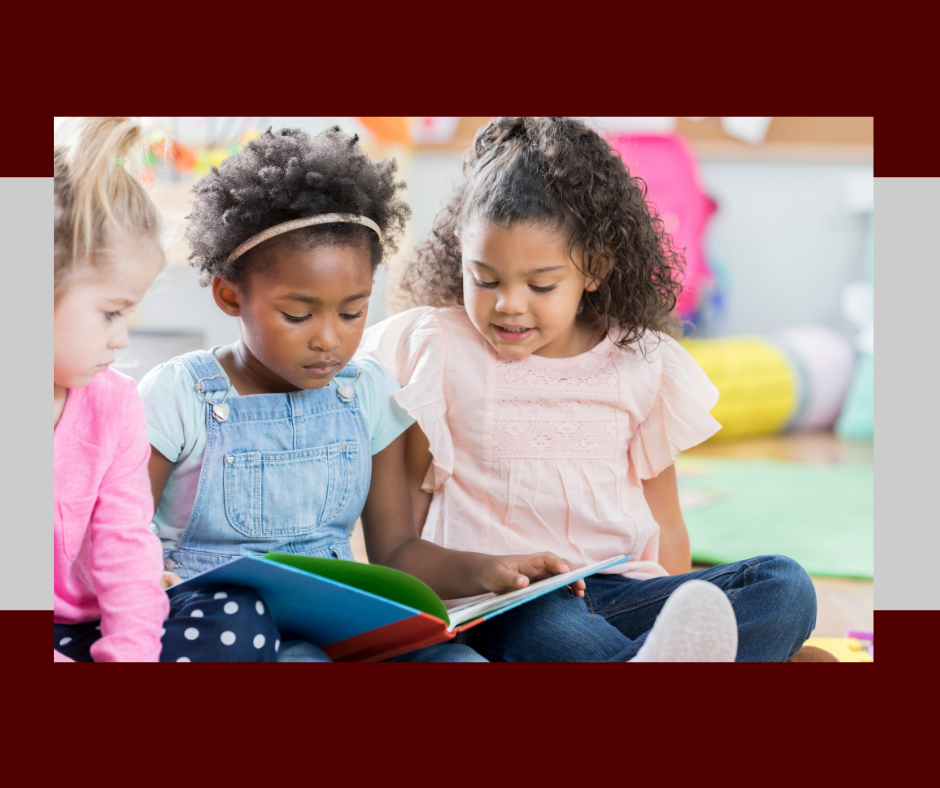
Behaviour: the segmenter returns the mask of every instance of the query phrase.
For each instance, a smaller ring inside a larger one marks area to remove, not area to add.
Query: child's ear
[[[458,247],[460,247],[460,241],[461,243],[460,234],[460,230],[458,227],[454,232],[454,234],[456,241]]]
[[[601,281],[606,280],[610,275],[612,268],[607,257],[602,257],[596,267],[596,272],[594,275],[588,274],[585,277],[586,282],[585,287],[585,291],[590,292],[596,291]]]
[[[234,317],[239,317],[241,312],[241,305],[242,293],[236,286],[221,276],[214,277],[212,285],[212,293],[215,301],[221,310],[228,315]]]

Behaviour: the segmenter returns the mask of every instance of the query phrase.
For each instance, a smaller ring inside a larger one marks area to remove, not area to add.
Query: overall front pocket
[[[290,537],[308,535],[335,519],[345,506],[352,491],[358,466],[358,442],[342,442],[321,447],[283,452],[253,452],[224,454],[222,460],[224,465],[223,480],[226,515],[233,528],[247,537]]]

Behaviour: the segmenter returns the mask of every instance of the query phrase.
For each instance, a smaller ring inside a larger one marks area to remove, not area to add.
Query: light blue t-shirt
[[[146,409],[149,441],[154,448],[174,463],[159,506],[154,517],[152,529],[161,539],[164,550],[176,549],[190,517],[195,501],[207,440],[205,404],[195,392],[195,380],[182,362],[171,360],[152,369],[138,385]],[[372,455],[378,454],[415,422],[395,401],[393,394],[401,388],[395,377],[378,363],[369,359],[356,359],[355,364],[363,371],[355,386],[362,411],[370,430]],[[239,396],[233,386],[228,399]],[[214,355],[221,345],[210,350]],[[341,378],[342,384],[353,381]]]

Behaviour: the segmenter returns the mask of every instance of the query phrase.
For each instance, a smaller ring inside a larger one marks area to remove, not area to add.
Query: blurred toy
[[[704,282],[698,297],[698,309],[685,325],[686,332],[690,337],[694,335],[700,330],[722,325],[727,316],[729,295],[732,291],[732,283],[729,271],[720,258],[710,253],[705,254],[712,272],[712,278]]]
[[[791,363],[797,368],[800,386],[800,404],[790,420],[787,428],[798,430],[827,429],[832,427],[842,409],[849,386],[855,363],[854,353],[848,340],[836,331],[823,326],[795,326],[781,331],[774,335],[774,340],[788,352]]]
[[[240,146],[235,144],[224,147],[213,147],[204,149],[197,154],[194,170],[194,174],[199,177],[206,175],[212,167],[218,167],[226,158],[239,152]]]
[[[844,311],[847,318],[861,329],[855,343],[859,354],[854,377],[843,408],[836,425],[836,432],[841,438],[864,440],[873,440],[874,424],[873,313],[873,224],[869,231],[866,253],[868,281],[849,285],[844,294]]]
[[[196,155],[191,149],[174,140],[161,139],[150,143],[148,150],[148,156],[152,167],[161,159],[172,166],[179,172],[183,173],[191,171],[196,164]]]
[[[857,630],[851,629],[846,631],[846,638],[852,638],[867,643],[867,649],[869,657],[873,660],[873,631],[863,630]]]
[[[211,167],[220,165],[225,159],[239,151],[247,142],[259,138],[262,133],[255,129],[248,128],[242,133],[237,144],[213,145],[197,150],[184,145],[174,138],[170,132],[161,128],[155,130],[149,135],[147,145],[142,157],[140,172],[134,172],[144,183],[151,183],[158,177],[165,177],[166,173],[192,174],[199,178],[208,173]]]
[[[415,143],[421,145],[441,145],[450,142],[455,136],[460,124],[461,117],[410,117],[409,122],[409,131],[410,139]]]
[[[409,118],[405,117],[358,117],[357,119],[373,134],[378,142],[387,144],[411,145],[411,140]]]
[[[822,638],[812,637],[805,642],[804,646],[815,646],[831,653],[841,662],[873,662],[871,655],[863,647],[859,640],[852,638]]]
[[[714,439],[726,440],[752,435],[771,434],[784,430],[799,404],[798,380],[790,363],[782,350],[760,336],[715,339],[685,340],[683,345],[720,391],[720,397],[711,415],[723,426]]]
[[[823,326],[797,326],[785,330],[771,338],[757,336],[684,340],[684,346],[719,389],[720,398],[711,415],[723,425],[714,440],[722,440],[778,433],[788,429],[822,429],[831,427],[839,414],[853,369],[853,353],[850,345],[840,334]]]
[[[703,239],[708,219],[716,209],[716,204],[704,191],[699,181],[694,155],[684,138],[676,134],[666,135],[623,135],[610,137],[609,142],[619,153],[633,175],[642,179],[647,185],[649,201],[655,205],[667,233],[671,235],[676,248],[685,250],[685,268],[682,291],[677,301],[677,312],[683,319],[695,322],[707,287],[714,284],[714,278],[703,251]]]

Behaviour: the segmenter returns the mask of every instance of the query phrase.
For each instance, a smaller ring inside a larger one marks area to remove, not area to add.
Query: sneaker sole
[[[736,656],[738,636],[736,619],[731,605],[723,591],[710,583],[700,580],[690,580],[673,592],[656,621],[649,639],[640,652],[644,652],[648,643],[652,647],[643,655],[643,661],[670,662],[733,662]]]

